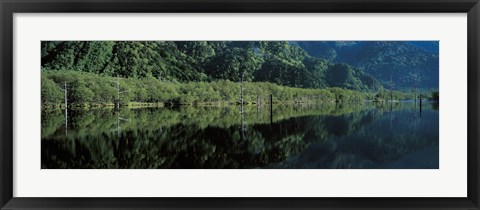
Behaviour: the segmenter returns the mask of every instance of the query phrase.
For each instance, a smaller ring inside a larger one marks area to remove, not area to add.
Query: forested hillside
[[[304,49],[288,42],[276,41],[183,41],[59,41],[43,41],[42,46],[42,70],[67,70],[93,73],[108,76],[118,76],[124,78],[143,78],[154,77],[161,81],[182,82],[228,80],[235,82],[245,81],[258,82],[269,82],[284,86],[304,88],[316,88],[337,87],[354,90],[369,91],[376,91],[382,88],[379,82],[371,75],[366,73],[362,70],[343,63],[336,63],[309,55]]]

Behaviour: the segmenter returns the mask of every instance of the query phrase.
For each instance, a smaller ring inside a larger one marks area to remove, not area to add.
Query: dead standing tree
[[[245,70],[243,70],[241,74],[240,97],[240,106],[241,122],[240,135],[242,140],[247,138],[245,136],[246,126],[245,118],[244,101],[244,89],[245,91],[244,82],[244,76]]]
[[[413,76],[414,84],[414,103],[415,101],[414,109],[416,113],[417,97],[419,100],[419,108],[420,116],[421,118],[422,106],[422,95],[421,93],[417,95],[418,76],[417,71],[415,68],[415,72]]]
[[[64,81],[64,85],[63,88],[61,88],[64,92],[64,98],[65,114],[65,134],[69,133],[68,132],[68,101],[67,96],[68,94],[67,83],[68,82]]]
[[[126,121],[128,122],[130,120],[120,117],[120,95],[124,93],[128,92],[128,90],[122,91],[121,92],[120,85],[120,78],[118,74],[117,75],[117,80],[115,81],[111,81],[116,83],[117,93],[117,97],[115,105],[115,110],[117,113],[117,129],[116,127],[117,134],[117,138],[120,138],[120,132],[121,128],[120,123],[122,121]]]
[[[393,107],[393,91],[394,85],[393,80],[392,69],[390,69],[390,83],[389,81],[390,88],[389,93],[390,91],[390,112],[392,111]]]
[[[120,108],[120,94],[122,94],[128,92],[128,90],[122,91],[121,92],[120,85],[120,78],[118,74],[117,75],[117,80],[115,81],[111,81],[116,83],[117,91],[117,97],[115,105],[116,110],[118,111]]]

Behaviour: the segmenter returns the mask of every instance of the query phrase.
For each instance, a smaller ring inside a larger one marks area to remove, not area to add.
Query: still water
[[[389,168],[412,169],[430,169],[439,167],[439,110],[437,104],[424,102],[421,110],[412,102],[401,102],[385,105],[369,103],[361,104],[335,104],[279,105],[273,106],[273,112],[269,107],[245,106],[243,116],[239,106],[207,107],[184,106],[175,108],[153,108],[125,109],[118,111],[110,109],[76,110],[68,110],[66,120],[64,111],[42,111],[42,120],[41,161],[43,169],[189,169],[193,168],[206,169],[251,169],[255,168],[288,169],[298,168],[303,169],[378,169]]]

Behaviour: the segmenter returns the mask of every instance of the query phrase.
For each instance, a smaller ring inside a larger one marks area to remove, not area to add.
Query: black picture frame
[[[220,0],[83,0],[0,0],[1,16],[1,51],[0,62],[1,66],[0,83],[0,117],[1,121],[0,132],[0,152],[1,156],[0,175],[0,203],[1,209],[167,209],[374,209],[479,209],[479,130],[478,122],[479,114],[479,64],[480,58],[479,35],[480,5],[478,0],[335,0]],[[139,198],[18,198],[12,196],[14,179],[13,174],[13,112],[15,105],[13,101],[13,17],[14,13],[154,13],[156,12],[165,13],[208,12],[237,13],[258,12],[275,13],[279,12],[312,13],[420,13],[468,13],[468,19],[468,164],[468,196],[464,198],[325,198]]]

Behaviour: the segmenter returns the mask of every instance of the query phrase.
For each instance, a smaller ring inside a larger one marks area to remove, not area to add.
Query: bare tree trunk
[[[65,132],[66,136],[68,132],[68,112],[67,108],[68,108],[67,89],[67,84],[65,80],[64,85],[64,95],[65,111]]]
[[[116,107],[118,111],[120,108],[119,102],[120,100],[120,92],[119,81],[119,77],[117,74],[117,83],[116,81],[117,87],[117,102]]]
[[[270,97],[270,115],[271,125],[273,122],[273,94],[271,94]]]

